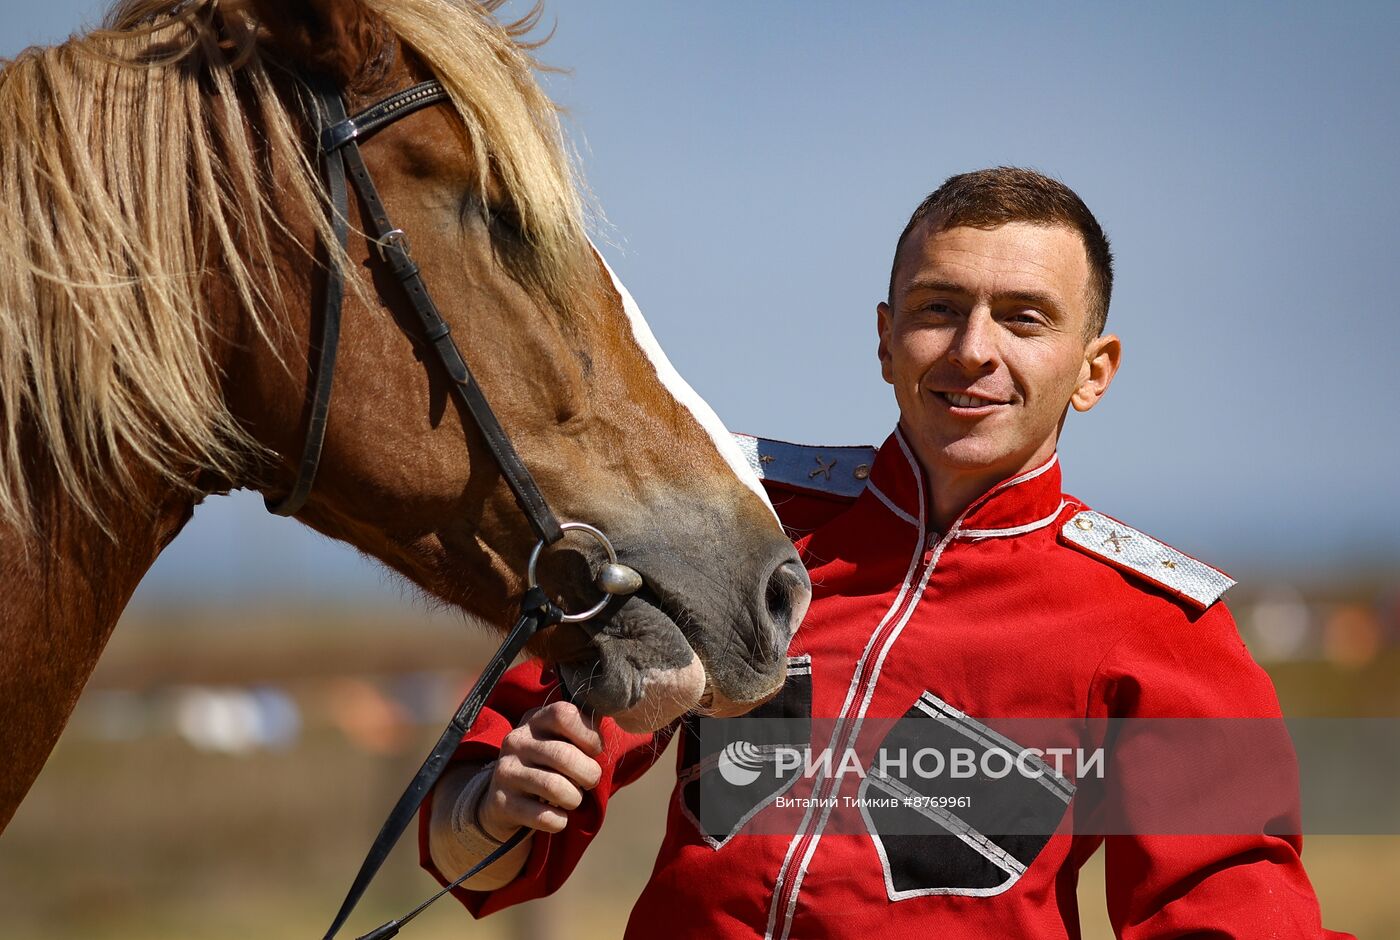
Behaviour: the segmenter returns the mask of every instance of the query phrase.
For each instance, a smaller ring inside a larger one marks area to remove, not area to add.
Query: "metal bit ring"
[[[633,593],[641,584],[641,578],[630,568],[619,563],[616,552],[606,535],[599,529],[589,524],[577,522],[567,522],[560,525],[562,532],[579,531],[591,536],[604,549],[608,562],[598,580],[603,596],[597,603],[585,611],[577,613],[564,613],[561,618],[562,622],[573,623],[589,620],[601,613],[614,596]],[[540,557],[547,546],[544,541],[539,541],[533,549],[529,558],[527,570],[527,589],[538,588],[537,568]]]

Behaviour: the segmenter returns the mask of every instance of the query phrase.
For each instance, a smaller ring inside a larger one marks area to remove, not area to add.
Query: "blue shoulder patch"
[[[848,445],[824,446],[798,444],[734,433],[734,438],[751,467],[760,479],[806,490],[850,498],[857,497],[864,488],[874,462],[876,447]]]

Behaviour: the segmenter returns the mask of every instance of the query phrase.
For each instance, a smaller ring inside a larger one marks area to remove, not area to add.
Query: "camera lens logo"
[[[717,763],[721,775],[725,781],[734,786],[746,786],[758,779],[763,762],[763,758],[757,746],[745,741],[734,741],[727,745],[719,754]]]

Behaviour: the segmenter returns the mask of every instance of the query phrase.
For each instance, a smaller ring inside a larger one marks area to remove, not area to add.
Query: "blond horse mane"
[[[37,443],[67,496],[99,522],[98,493],[131,482],[133,466],[151,468],[180,485],[204,468],[236,481],[259,450],[227,411],[210,354],[213,317],[205,296],[211,277],[221,278],[264,338],[282,307],[278,286],[263,279],[287,233],[269,201],[271,166],[279,169],[280,198],[296,200],[326,233],[326,195],[298,128],[302,104],[282,102],[273,90],[274,64],[256,43],[259,25],[237,0],[123,0],[110,11],[104,27],[55,47],[30,49],[0,66],[0,528],[28,529],[34,507],[23,450]],[[360,0],[427,64],[452,95],[475,161],[485,206],[488,180],[503,190],[541,285],[561,288],[575,276],[585,239],[579,189],[562,141],[557,112],[534,78],[533,44],[524,40],[539,12],[502,26],[491,15],[502,0]],[[259,139],[256,152],[249,144],[249,127]]]

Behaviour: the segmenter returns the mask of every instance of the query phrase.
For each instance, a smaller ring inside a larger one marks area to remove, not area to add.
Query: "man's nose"
[[[979,307],[971,311],[958,330],[948,351],[950,361],[968,373],[982,373],[994,367],[997,357],[995,327],[989,310]]]

